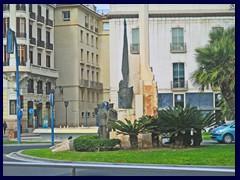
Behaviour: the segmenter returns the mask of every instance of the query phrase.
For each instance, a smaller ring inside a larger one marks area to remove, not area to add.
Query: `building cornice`
[[[197,13],[192,12],[190,13],[153,13],[155,12],[151,13],[150,11],[149,16],[149,18],[168,18],[185,17],[227,17],[227,16],[231,17],[235,17],[235,12],[215,12]],[[137,18],[140,16],[136,13],[126,13],[121,12],[121,14],[115,14],[111,13],[107,15],[107,18],[110,19],[129,18]]]

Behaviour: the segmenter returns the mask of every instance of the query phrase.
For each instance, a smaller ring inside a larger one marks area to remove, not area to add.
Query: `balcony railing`
[[[178,80],[180,81],[171,81],[171,87],[172,91],[174,89],[180,89],[184,90],[188,89],[188,81]]]
[[[29,93],[34,93],[34,88],[28,88],[27,91]]]
[[[85,23],[85,27],[88,28],[89,26],[89,24],[87,23]]]
[[[43,94],[43,89],[38,88],[37,90],[37,94]]]
[[[49,19],[46,19],[46,25],[51,26],[53,26],[53,21]]]
[[[37,21],[43,23],[44,25],[44,17],[40,15],[37,16]]]
[[[98,32],[98,28],[96,27],[95,27],[95,32],[99,33]]]
[[[26,7],[25,4],[17,4],[16,6],[16,10],[19,10],[26,11]]]
[[[3,4],[3,11],[11,10],[10,9],[10,5],[8,4]]]
[[[35,20],[36,18],[36,14],[34,12],[30,12],[30,18]]]
[[[45,42],[41,40],[37,40],[37,46],[44,48],[45,46],[44,47],[45,43]]]
[[[46,44],[46,48],[52,50],[53,50],[53,44],[52,44],[48,42]]]
[[[134,54],[139,54],[140,48],[140,44],[131,44],[130,49],[131,53]]]
[[[19,37],[26,38],[26,33],[24,32],[16,32],[16,37]]]
[[[3,61],[3,66],[9,66],[9,60],[5,61]]]
[[[32,37],[30,37],[30,44],[36,45],[36,38]]]
[[[187,52],[186,47],[186,43],[171,43],[170,45],[170,49],[171,53],[186,53]]]
[[[26,66],[27,61],[25,60],[21,60],[23,61],[20,61],[19,65],[22,66]]]

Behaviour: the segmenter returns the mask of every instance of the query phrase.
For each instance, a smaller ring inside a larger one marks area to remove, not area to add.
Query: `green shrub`
[[[75,139],[74,140],[73,144],[74,150],[79,151],[89,151],[106,150],[113,150],[115,146],[121,142],[119,139],[99,139],[98,136],[94,135],[89,135],[85,136],[81,136]]]

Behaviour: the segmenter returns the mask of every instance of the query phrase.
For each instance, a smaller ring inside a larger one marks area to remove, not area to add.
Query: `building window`
[[[33,64],[33,51],[29,51],[30,64]]]
[[[91,39],[91,46],[93,46],[94,42],[93,44],[94,39],[93,41],[94,37],[92,34]]]
[[[49,19],[49,11],[50,10],[46,9],[46,19]]]
[[[9,60],[10,58],[8,53],[7,52],[7,47],[8,46],[4,45],[4,58],[3,65],[5,66],[9,66]]]
[[[83,79],[83,76],[84,70],[85,69],[81,68],[81,75],[80,79]]]
[[[28,91],[26,92],[30,93],[34,93],[34,83],[33,79],[29,79],[28,82]]]
[[[184,63],[173,63],[173,80],[172,87],[175,88],[184,88],[185,86],[185,82]]]
[[[16,6],[16,10],[20,10],[25,11],[26,9],[26,8],[25,4],[17,4]]]
[[[173,94],[171,93],[158,93],[158,106],[160,109],[165,108],[172,107],[173,105]]]
[[[81,49],[81,60],[83,60],[83,49]]]
[[[98,55],[96,55],[96,65],[99,65]]]
[[[86,36],[87,40],[87,46],[89,43],[89,34],[87,32]]]
[[[186,46],[184,42],[184,32],[183,28],[172,28],[172,37],[171,52],[185,52],[186,50]]]
[[[92,71],[92,81],[94,81],[94,71]]]
[[[80,33],[81,42],[83,42],[83,30],[81,30]]]
[[[43,82],[42,81],[38,81],[37,84],[37,93],[39,94],[43,94]]]
[[[132,30],[132,40],[131,49],[131,53],[139,54],[139,28],[135,28],[133,29]]]
[[[9,17],[5,18],[3,18],[3,36],[6,37],[7,37],[7,32],[9,28]]]
[[[89,70],[87,70],[87,80],[89,80]]]
[[[38,65],[41,66],[41,53],[38,53]]]
[[[50,94],[51,88],[51,82],[47,82],[46,85],[46,94]]]
[[[94,63],[94,53],[92,53],[92,63]]]
[[[98,38],[96,36],[96,48],[98,48]]]
[[[225,29],[222,27],[212,27],[212,32],[223,31]]]
[[[46,55],[46,67],[50,68],[50,56],[48,55]]]
[[[11,114],[9,115],[16,115],[17,110],[16,101],[17,100],[10,100],[10,109],[9,107],[10,111],[9,113]]]
[[[26,66],[27,58],[26,59],[27,55],[27,50],[26,52],[27,46],[25,45],[18,45],[18,54],[20,62],[20,65],[25,66]]]
[[[103,25],[103,30],[108,31],[109,29],[109,23],[108,22],[104,22]]]
[[[184,95],[182,94],[175,94],[174,97],[175,103],[175,107],[179,106],[178,105],[182,107],[184,107]]]
[[[89,16],[87,15],[85,15],[85,27],[88,28],[89,26]]]
[[[81,90],[81,100],[84,101],[84,90]]]
[[[46,31],[46,42],[49,43],[50,43],[50,32],[48,31]]]
[[[70,21],[70,11],[64,11],[62,12],[63,16],[63,21]]]
[[[41,6],[38,5],[38,15],[41,16]]]
[[[87,62],[89,62],[89,51],[87,51]]]
[[[96,82],[99,82],[99,74],[100,73],[96,72]]]
[[[16,36],[19,37],[26,38],[26,19],[24,18],[17,17],[16,20]]]
[[[41,28],[37,28],[37,35],[38,41],[41,41],[42,40],[41,36],[42,38],[41,33]]]

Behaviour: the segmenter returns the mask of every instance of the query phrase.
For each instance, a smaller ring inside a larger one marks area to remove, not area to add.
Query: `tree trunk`
[[[175,141],[173,145],[172,144],[172,148],[183,148],[184,146],[183,141],[184,143],[184,138],[185,134],[183,134],[180,132],[179,131],[177,136],[175,136]]]
[[[138,136],[135,134],[131,135],[130,136],[130,141],[131,149],[137,149],[138,147]]]
[[[186,146],[191,146],[191,139],[192,139],[191,135],[191,131],[189,130],[187,131],[185,131],[184,140],[183,144]]]
[[[229,83],[223,82],[222,83],[220,87],[221,91],[221,92],[225,100],[229,107],[235,115],[235,98],[234,94],[235,95],[234,91],[231,90],[228,84]]]
[[[200,145],[202,141],[202,136],[201,129],[195,129],[195,132],[193,134],[193,146],[200,146]]]

